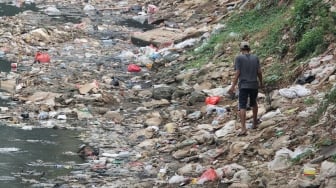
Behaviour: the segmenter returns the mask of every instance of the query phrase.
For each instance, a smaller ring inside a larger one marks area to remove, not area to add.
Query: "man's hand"
[[[229,90],[228,93],[232,95],[233,93],[234,95],[235,88],[235,87],[236,86],[232,85]]]
[[[260,83],[259,88],[259,89],[263,91],[265,88],[263,87],[265,87],[263,83]]]

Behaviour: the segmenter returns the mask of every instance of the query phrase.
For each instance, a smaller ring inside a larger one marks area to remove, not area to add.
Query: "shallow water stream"
[[[66,130],[42,129],[34,129],[30,131],[10,127],[2,125],[0,127],[0,187],[7,187],[5,188],[14,187],[25,187],[29,184],[25,184],[24,179],[33,179],[39,182],[45,183],[52,179],[66,174],[70,172],[76,164],[84,162],[76,153],[81,141],[75,138],[77,136],[78,132]]]
[[[4,125],[0,125],[0,187],[12,188],[29,187],[35,184],[43,187],[43,184],[47,184],[56,178],[68,174],[77,164],[85,162],[76,153],[81,142],[77,137],[80,133],[77,131],[54,129],[43,129],[41,128],[29,130],[24,130],[19,128],[11,127]],[[4,3],[0,3],[0,16],[12,16],[26,10],[38,11],[34,4],[27,5],[23,4],[16,4],[14,0],[13,2]],[[7,73],[14,70],[11,69],[11,63],[4,58],[0,58],[0,71]],[[0,106],[5,107],[9,106],[11,101],[0,98]]]

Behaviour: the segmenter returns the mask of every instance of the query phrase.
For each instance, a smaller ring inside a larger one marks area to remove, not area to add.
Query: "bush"
[[[324,43],[324,41],[323,37],[324,33],[322,28],[313,28],[304,34],[301,41],[298,42],[296,48],[296,56],[297,58],[301,58],[314,52],[316,52],[315,51],[317,47],[318,46]]]

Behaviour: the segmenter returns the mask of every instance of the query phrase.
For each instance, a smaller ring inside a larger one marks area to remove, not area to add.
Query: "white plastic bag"
[[[265,114],[260,118],[261,121],[265,121],[271,119],[280,114],[281,114],[281,112],[279,108],[275,111],[272,111]]]
[[[235,125],[236,121],[234,120],[232,120],[228,122],[223,126],[224,127],[220,129],[215,132],[215,134],[218,138],[223,137],[229,134],[234,132],[235,128]]]
[[[177,184],[182,183],[188,180],[189,178],[183,176],[177,175],[175,175],[171,177],[168,181],[169,184]]]
[[[290,159],[293,152],[290,150],[286,148],[283,148],[276,152],[276,153],[273,161],[269,162],[268,165],[269,170],[274,170],[274,171],[287,169],[288,168],[291,166]]]
[[[294,98],[307,96],[311,94],[311,91],[303,86],[301,85],[297,85],[293,86],[289,88],[284,88],[279,90],[279,94],[282,96],[286,97],[287,98],[293,99]]]

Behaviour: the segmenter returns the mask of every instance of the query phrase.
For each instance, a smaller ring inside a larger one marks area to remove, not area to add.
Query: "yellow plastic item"
[[[192,178],[191,183],[192,184],[197,184],[197,178]]]
[[[316,169],[314,168],[309,167],[305,167],[304,170],[304,175],[307,176],[315,176],[316,174]]]

